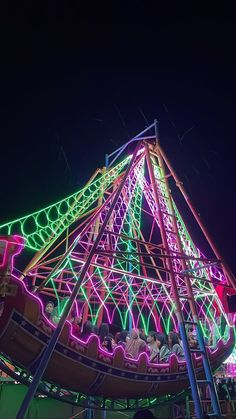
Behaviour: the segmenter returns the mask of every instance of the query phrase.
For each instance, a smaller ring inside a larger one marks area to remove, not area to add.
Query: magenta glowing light
[[[25,243],[25,241],[23,237],[16,235],[9,237],[8,236],[4,237],[0,237],[0,269],[4,270],[5,269],[10,267],[10,273],[12,270],[13,264],[15,256],[21,253]]]

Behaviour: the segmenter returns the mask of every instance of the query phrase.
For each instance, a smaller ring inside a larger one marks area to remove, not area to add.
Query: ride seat
[[[144,353],[144,352],[140,354],[138,361],[138,372],[145,373],[147,372],[148,357],[146,353]]]
[[[98,336],[92,334],[89,338],[87,345],[87,356],[96,359],[98,355],[98,351],[99,341]]]
[[[123,368],[124,364],[124,350],[121,346],[117,346],[114,350],[113,361],[113,366],[117,368]]]
[[[37,300],[33,299],[32,300],[32,296],[25,293],[24,298],[25,304],[24,308],[24,312],[23,314],[27,319],[37,325],[41,316],[41,309],[40,304]]]

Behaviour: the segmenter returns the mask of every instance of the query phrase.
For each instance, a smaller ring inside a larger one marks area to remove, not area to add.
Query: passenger
[[[81,338],[81,339],[86,340],[87,340],[87,339],[93,332],[93,325],[91,321],[87,320],[83,325],[82,329]]]
[[[198,347],[198,343],[196,335],[193,330],[193,328],[190,328],[188,334],[188,340],[190,348],[196,348]]]
[[[53,301],[48,301],[45,307],[45,315],[48,319],[49,320],[56,325],[59,323],[60,317],[58,313],[58,307],[56,306],[55,305]]]
[[[96,335],[98,335],[98,330],[99,330],[97,325],[93,325],[93,333]]]
[[[150,352],[150,359],[149,357],[150,362],[157,362],[158,360],[159,348],[157,342],[157,333],[155,332],[149,332],[147,337],[148,347],[148,348]]]
[[[59,313],[58,312],[58,308],[59,307],[55,306],[52,313],[51,321],[56,325],[59,323],[60,317]]]
[[[174,332],[170,332],[168,335],[168,345],[172,355],[173,353],[180,359],[184,359],[184,351],[181,345],[180,346],[180,342],[178,334]]]
[[[119,333],[117,341],[117,344],[121,346],[125,349],[126,348],[126,344],[129,338],[128,335],[128,331],[124,330],[120,332]]]
[[[139,335],[140,339],[144,340],[146,344],[147,342],[147,337],[145,333],[144,329],[140,328],[139,331]]]
[[[52,320],[52,319],[54,308],[55,307],[54,302],[50,301],[48,301],[45,307],[45,315],[48,319],[49,320],[53,321]]]
[[[112,333],[109,333],[108,336],[111,340],[111,344],[113,351],[117,345],[117,343],[115,341],[114,337]]]
[[[47,319],[52,322],[53,320],[54,302],[50,301],[48,301],[44,309],[44,314]],[[41,327],[45,333],[49,334],[50,335],[52,333],[53,329],[52,327],[48,325],[48,324],[43,317],[44,316],[40,316],[39,321],[38,319],[37,325]]]
[[[168,362],[170,354],[171,354],[170,350],[167,344],[167,338],[165,334],[161,333],[157,333],[156,336],[156,341],[159,351],[158,357],[158,361],[161,363],[165,363]]]
[[[131,333],[130,334],[130,338],[126,343],[125,351],[127,355],[131,357],[136,359],[141,352],[145,352],[147,348],[146,344],[139,336],[139,330],[137,329],[132,329]]]
[[[71,319],[72,327],[72,334],[77,337],[80,338],[81,334],[82,322],[82,316],[80,315],[81,316],[76,316]]]
[[[109,332],[109,325],[106,323],[102,323],[99,328],[98,335],[100,339],[101,344],[102,343],[105,337],[108,336]]]
[[[116,332],[115,336],[114,340],[115,338],[115,342],[118,346],[118,343],[120,339],[120,333],[122,332]]]
[[[108,352],[110,353],[113,352],[112,342],[112,338],[110,336],[106,336],[103,341],[102,344],[103,349]]]

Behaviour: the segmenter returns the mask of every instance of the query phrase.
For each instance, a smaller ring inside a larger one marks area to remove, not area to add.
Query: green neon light
[[[130,155],[128,157],[104,174],[102,175],[97,175],[95,179],[83,188],[77,192],[64,199],[41,210],[4,224],[0,226],[0,234],[21,234],[26,240],[26,247],[37,251],[41,249],[54,238],[54,240],[61,235],[63,231],[91,208],[92,208],[104,189],[107,189],[120,174],[130,160]]]

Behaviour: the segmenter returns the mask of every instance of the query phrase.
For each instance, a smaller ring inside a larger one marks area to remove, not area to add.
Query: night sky
[[[220,9],[214,14],[196,10],[193,14],[185,10],[185,14],[170,7],[165,12],[152,8],[152,2],[130,2],[124,6],[116,1],[109,10],[88,2],[87,9],[79,5],[83,2],[67,2],[63,8],[60,2],[46,2],[51,6],[44,6],[44,2],[26,2],[17,9],[6,10],[1,15],[1,121],[0,125],[1,147],[1,174],[0,217],[1,223],[39,209],[74,192],[84,184],[97,167],[103,167],[105,154],[111,152],[158,118],[161,143],[173,164],[226,259],[236,274],[235,239],[236,233],[235,210],[235,124],[236,120],[235,23],[233,14]],[[195,237],[201,246],[201,237]]]

